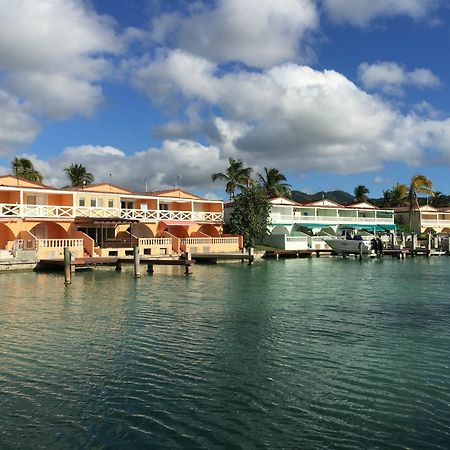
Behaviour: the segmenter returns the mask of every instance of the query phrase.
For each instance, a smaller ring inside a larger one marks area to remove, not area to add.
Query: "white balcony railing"
[[[96,218],[113,218],[132,219],[147,222],[155,222],[167,220],[174,221],[193,221],[215,223],[221,223],[223,220],[223,212],[214,212],[163,210],[133,209],[126,209],[99,207],[80,207],[49,205],[30,205],[8,204],[0,204],[0,217],[48,218],[57,219],[68,219],[77,217]]]
[[[293,224],[298,223],[340,224],[356,224],[360,223],[367,224],[385,224],[387,225],[395,223],[393,218],[369,217],[348,217],[326,216],[311,216],[289,215],[271,214],[270,219],[271,217],[272,224],[289,222]]]
[[[37,239],[37,248],[64,248],[66,247],[71,248],[83,248],[83,243],[84,245],[83,239]]]
[[[139,238],[138,242],[139,246],[139,247],[158,246],[167,246],[172,244],[172,239],[170,238]]]
[[[184,238],[179,240],[182,245],[206,245],[210,244],[214,245],[221,245],[226,244],[239,245],[239,237],[232,237],[210,238],[206,238],[199,237],[201,238]]]

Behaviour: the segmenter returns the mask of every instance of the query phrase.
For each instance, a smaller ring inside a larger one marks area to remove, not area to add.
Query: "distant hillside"
[[[323,198],[342,204],[348,204],[354,202],[354,196],[344,191],[340,190],[324,192],[320,192],[313,194],[309,194],[302,192],[293,190],[292,193],[292,200],[300,202],[304,202],[321,200]]]

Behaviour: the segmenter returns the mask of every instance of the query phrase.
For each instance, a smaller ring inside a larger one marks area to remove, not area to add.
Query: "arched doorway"
[[[10,228],[6,225],[2,223],[0,223],[0,249],[5,249],[7,245],[8,241],[14,241],[16,237]]]
[[[211,237],[220,237],[220,233],[219,231],[214,225],[210,224],[205,224],[201,226],[198,231],[199,233],[203,233]]]
[[[30,233],[36,237],[36,239],[65,239],[69,238],[67,231],[60,225],[54,222],[40,222],[31,229]]]

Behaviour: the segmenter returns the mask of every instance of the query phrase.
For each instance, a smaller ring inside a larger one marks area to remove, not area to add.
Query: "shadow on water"
[[[450,336],[448,259],[384,260],[362,261],[321,258],[308,260],[258,261],[253,267],[239,264],[196,265],[193,276],[186,278],[178,268],[158,268],[154,275],[134,279],[131,271],[100,270],[75,274],[72,285],[64,287],[62,274],[10,274],[0,277],[0,290],[5,293],[0,300],[0,396],[0,442],[3,448],[49,447],[54,448],[149,448],[324,448],[375,447],[448,448],[448,436],[450,380],[447,361]]]

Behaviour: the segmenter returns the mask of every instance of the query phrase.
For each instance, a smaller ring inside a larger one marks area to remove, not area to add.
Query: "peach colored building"
[[[173,255],[188,251],[195,253],[212,253],[240,251],[241,241],[237,236],[223,236],[223,201],[203,199],[180,189],[176,189],[147,193],[137,193],[109,183],[99,183],[80,188],[68,188],[58,189],[9,175],[0,176],[0,251],[12,251],[22,249],[36,249],[39,259],[62,258],[64,247],[69,247],[76,257],[119,256],[131,255],[133,247],[138,246],[141,255]]]

